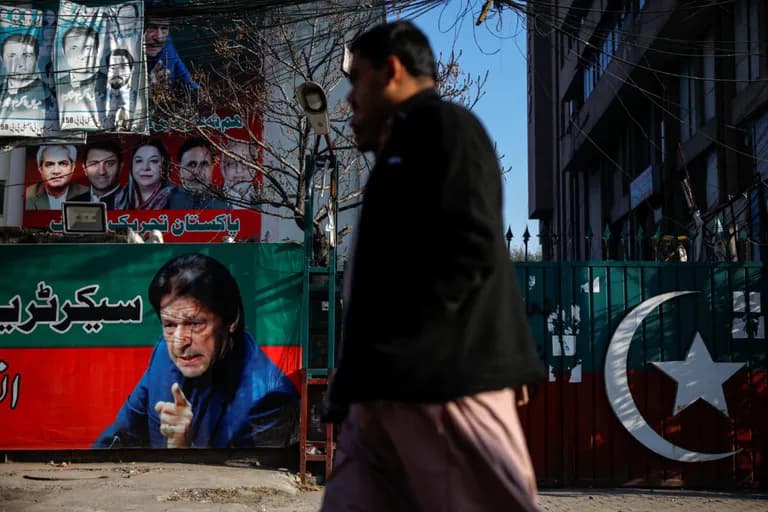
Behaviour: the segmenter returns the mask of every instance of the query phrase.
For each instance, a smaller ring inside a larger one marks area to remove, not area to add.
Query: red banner
[[[114,421],[115,415],[146,369],[153,347],[42,348],[4,349],[0,360],[0,423],[2,427],[0,449],[88,449],[101,432]],[[298,386],[298,370],[301,358],[299,346],[262,346],[261,350]]]
[[[62,203],[66,201],[102,202],[106,204],[109,220],[108,231],[115,232],[122,228],[129,228],[143,235],[157,229],[166,242],[216,242],[228,236],[236,240],[260,240],[261,214],[254,205],[260,186],[260,176],[253,170],[260,157],[253,145],[248,143],[244,122],[237,114],[222,118],[217,115],[204,121],[219,128],[230,138],[223,142],[172,131],[164,131],[169,127],[154,127],[159,130],[151,137],[104,135],[85,144],[49,144],[27,148],[24,226],[48,228],[54,231],[63,231]],[[256,125],[249,132],[259,133]]]

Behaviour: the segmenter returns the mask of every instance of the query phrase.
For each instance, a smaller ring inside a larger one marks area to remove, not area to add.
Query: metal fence
[[[590,260],[684,262],[741,262],[762,261],[768,258],[768,213],[765,190],[768,184],[761,181],[755,186],[750,188],[742,194],[731,198],[717,208],[703,212],[693,209],[686,222],[682,223],[669,218],[657,223],[653,231],[647,230],[630,213],[615,223],[598,226],[587,225],[581,232],[572,223],[564,233],[543,229],[540,233],[531,234],[527,226],[523,233],[515,235],[509,227],[506,233],[508,249],[517,260]],[[520,251],[511,251],[511,242],[519,235],[524,247]]]

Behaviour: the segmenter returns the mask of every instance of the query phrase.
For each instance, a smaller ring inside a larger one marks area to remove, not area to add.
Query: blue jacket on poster
[[[171,85],[181,85],[197,89],[198,85],[192,78],[191,74],[186,66],[181,59],[169,34],[164,45],[158,54],[153,57],[147,55],[147,71],[151,74],[156,65],[160,62],[164,69],[169,72],[168,79]]]
[[[147,370],[119,411],[113,424],[106,429],[93,444],[93,448],[115,448],[138,447],[166,448],[167,441],[160,431],[160,418],[153,408],[158,401],[173,401],[171,387],[174,382],[178,383],[188,400],[192,404],[191,447],[227,448],[232,447],[283,447],[294,441],[298,420],[298,393],[292,382],[264,353],[247,332],[242,340],[225,359],[217,361],[208,372],[198,378],[185,378],[170,359],[164,338],[160,339],[153,351]]]

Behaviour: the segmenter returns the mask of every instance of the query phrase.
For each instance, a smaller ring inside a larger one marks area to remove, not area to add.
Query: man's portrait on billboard
[[[83,166],[91,186],[89,190],[74,199],[78,201],[104,202],[108,210],[125,209],[127,199],[125,187],[120,184],[120,174],[123,162],[122,155],[122,147],[113,140],[102,140],[88,143],[85,147],[83,157]]]
[[[71,113],[82,113],[91,114],[104,111],[104,92],[106,88],[106,76],[100,69],[99,63],[100,51],[99,35],[92,27],[75,25],[65,31],[61,41],[65,66],[57,65],[59,77],[57,84],[58,101],[62,110]]]
[[[5,79],[0,87],[0,119],[8,122],[11,127],[16,120],[22,122],[31,120],[40,121],[45,119],[46,110],[51,102],[49,90],[45,86],[42,80],[38,68],[39,46],[37,38],[27,34],[11,34],[3,41],[0,49]]]
[[[131,105],[131,80],[134,64],[134,58],[128,49],[116,48],[109,53],[107,59],[108,66],[107,71],[107,127],[117,129],[127,129],[130,119]]]
[[[89,191],[86,187],[72,181],[75,173],[75,164],[77,160],[77,149],[72,145],[43,145],[38,148],[36,155],[37,167],[41,178],[38,182],[27,187],[26,192],[26,210],[52,210],[61,209],[63,202],[73,200],[80,195]]]
[[[179,177],[181,186],[174,190],[169,199],[169,208],[186,210],[191,209],[228,209],[227,203],[219,198],[220,190],[213,184],[213,175],[215,160],[215,155],[212,145],[208,140],[200,137],[193,137],[184,141],[178,151],[178,163]]]
[[[115,14],[115,23],[117,27],[117,32],[118,36],[126,37],[130,37],[139,32],[143,29],[143,22],[139,12],[139,6],[135,3],[125,3],[116,8]]]
[[[170,34],[170,19],[154,17],[148,19],[144,36],[147,61],[147,68],[151,85],[166,83],[171,87],[180,86],[197,89],[198,85],[192,78],[191,74],[179,55],[174,44]]]
[[[257,197],[257,192],[254,186],[255,170],[249,163],[255,163],[257,157],[252,146],[245,142],[237,141],[229,141],[226,146],[226,151],[221,158],[221,171],[224,181],[223,192],[230,207],[234,209],[251,208]]]
[[[161,267],[149,284],[148,298],[161,324],[161,332],[146,371],[111,424],[92,445],[96,448],[151,447],[156,448],[236,448],[285,446],[294,440],[298,409],[298,391],[289,379],[261,349],[246,327],[245,313],[238,284],[228,269],[217,260],[203,254],[185,254],[171,259]]]
[[[73,89],[86,86],[94,80],[99,72],[98,62],[99,52],[99,35],[93,28],[85,26],[74,26],[67,29],[62,39],[62,47],[69,74],[68,80]]]

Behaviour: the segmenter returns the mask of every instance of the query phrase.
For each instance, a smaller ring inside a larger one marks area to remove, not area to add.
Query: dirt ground
[[[74,464],[9,463],[0,465],[0,512],[41,512],[60,511],[83,512],[120,511],[204,511],[313,512],[318,510],[322,494],[319,487],[300,486],[297,476],[285,471],[192,464],[162,463],[123,463]]]
[[[323,492],[320,487],[300,485],[297,476],[285,470],[271,470],[254,467],[233,467],[225,465],[169,463],[48,463],[10,462],[0,464],[0,512],[21,512],[182,511],[198,512],[217,511],[294,512],[316,512],[319,508]],[[723,493],[679,490],[595,489],[544,490],[539,493],[542,510],[549,512],[658,512],[665,511],[684,512],[768,512],[768,496],[757,493]]]

